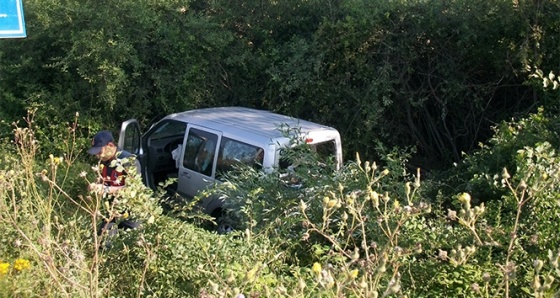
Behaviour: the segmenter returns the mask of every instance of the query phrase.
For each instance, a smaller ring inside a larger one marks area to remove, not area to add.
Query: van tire
[[[216,225],[216,230],[218,234],[225,234],[233,232],[235,230],[233,226],[232,221],[228,216],[226,212],[220,208],[217,209],[213,211],[211,216],[214,217]]]

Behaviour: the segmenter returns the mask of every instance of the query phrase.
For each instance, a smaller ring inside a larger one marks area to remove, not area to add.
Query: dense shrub
[[[134,173],[121,197],[111,203],[99,196],[85,191],[85,185],[97,175],[79,161],[52,155],[43,161],[37,158],[40,148],[31,125],[14,130],[14,143],[3,144],[7,151],[0,168],[0,238],[0,288],[10,295],[57,297],[61,294],[80,297],[135,296],[173,297],[178,296],[224,297],[242,294],[248,296],[306,297],[311,296],[336,297],[345,296],[368,297],[406,295],[412,297],[484,296],[500,297],[541,296],[555,294],[559,255],[557,235],[560,212],[558,201],[560,164],[550,142],[521,133],[532,127],[536,133],[555,120],[540,115],[499,127],[496,132],[497,142],[467,159],[465,164],[485,163],[485,155],[504,148],[513,148],[518,140],[536,140],[535,144],[502,151],[514,154],[515,170],[501,169],[499,173],[490,173],[486,185],[501,196],[481,203],[478,195],[460,191],[451,194],[439,193],[453,202],[444,209],[432,195],[441,184],[421,178],[421,170],[410,172],[406,168],[407,153],[397,150],[387,155],[383,165],[357,159],[337,171],[330,162],[319,162],[313,152],[303,144],[287,151],[293,167],[267,175],[243,167],[212,192],[225,197],[232,219],[237,221],[237,230],[224,236],[162,213],[159,201],[163,192],[147,189]],[[122,220],[124,213],[142,221],[142,228],[119,232],[116,236],[98,235],[93,231],[105,217]]]
[[[518,171],[523,170],[522,166],[526,161],[519,153],[527,148],[542,148],[538,151],[549,151],[554,154],[554,149],[560,147],[560,138],[558,134],[559,118],[554,114],[540,108],[538,112],[516,121],[502,122],[494,128],[494,134],[486,144],[480,143],[477,151],[469,155],[465,154],[463,160],[450,169],[441,172],[441,176],[437,176],[439,187],[448,195],[454,193],[466,191],[471,193],[480,201],[499,200],[504,193],[504,191],[495,186],[494,179],[506,168],[510,173],[515,175]]]
[[[147,297],[377,297],[398,296],[421,297],[555,297],[559,295],[559,197],[558,78],[554,73],[558,52],[559,4],[552,1],[399,1],[385,2],[263,1],[55,1],[26,1],[29,38],[0,43],[0,140],[0,296]],[[238,230],[221,236],[192,224],[206,220],[186,207],[180,219],[162,212],[159,202],[163,194],[146,188],[134,177],[117,205],[86,191],[86,184],[97,176],[81,152],[89,144],[91,132],[103,127],[114,130],[122,120],[134,116],[146,125],[159,115],[191,108],[220,105],[239,105],[266,108],[335,126],[342,132],[348,160],[357,152],[376,163],[355,158],[336,172],[330,163],[319,163],[305,145],[288,152],[295,167],[268,174],[241,168],[213,192],[226,198],[230,217]],[[112,238],[93,232],[103,218],[122,219],[124,209],[144,223],[141,229],[122,231]],[[417,170],[409,164],[422,163],[434,167],[455,160],[455,168],[442,172]],[[476,152],[463,154],[488,136],[491,123],[498,123],[489,142],[481,142]],[[542,104],[544,108],[533,114],[524,114]],[[23,118],[27,110],[38,111]]]
[[[549,75],[556,67],[560,5],[553,1],[463,0],[444,2],[435,0],[376,2],[366,0],[325,3],[319,0],[249,1],[123,0],[118,2],[72,0],[68,1],[30,0],[25,3],[28,38],[3,41],[0,45],[0,118],[9,123],[20,120],[28,109],[41,108],[36,118],[43,131],[36,136],[42,140],[56,140],[60,133],[58,126],[70,115],[79,112],[83,120],[77,136],[84,139],[100,128],[116,130],[123,119],[137,118],[145,128],[162,115],[198,107],[235,105],[262,108],[333,126],[341,131],[349,160],[359,151],[366,159],[379,160],[383,157],[373,144],[381,143],[388,147],[417,146],[417,151],[408,162],[432,168],[460,161],[461,153],[475,149],[478,142],[491,136],[490,126],[512,116],[533,111],[538,105],[557,109],[558,93],[542,93],[542,80],[527,81],[529,74],[553,78],[546,82],[553,89],[555,78]],[[9,135],[9,128],[0,125],[0,135]]]
[[[163,195],[146,188],[133,171],[118,199],[110,202],[101,196],[85,191],[87,183],[95,178],[96,173],[80,162],[51,155],[45,162],[37,158],[40,145],[35,138],[32,126],[15,128],[15,143],[2,145],[7,149],[0,170],[0,286],[1,296],[49,297],[68,296],[80,297],[133,296],[171,297],[204,295],[222,281],[229,281],[219,289],[229,295],[242,291],[259,291],[266,287],[275,288],[279,282],[276,277],[289,270],[281,261],[286,257],[282,254],[269,258],[275,249],[266,238],[235,234],[221,236],[162,214],[158,199]],[[121,220],[127,216],[140,220],[142,228],[119,232],[116,236],[98,235],[95,231],[103,220]],[[69,135],[64,141],[72,142],[73,136]],[[254,274],[247,280],[246,274]],[[291,279],[286,277],[285,284]]]
[[[555,236],[560,214],[558,195],[559,163],[554,149],[548,141],[557,142],[548,129],[554,118],[548,119],[542,113],[498,127],[492,142],[474,155],[465,157],[465,172],[457,173],[447,180],[420,181],[420,171],[409,173],[406,169],[406,155],[395,155],[385,161],[386,168],[380,168],[374,163],[360,161],[349,163],[340,172],[332,172],[314,159],[311,153],[301,156],[305,151],[298,150],[297,168],[286,171],[279,171],[267,176],[249,169],[230,176],[228,182],[216,190],[221,196],[225,196],[233,216],[240,220],[240,227],[266,236],[294,255],[290,262],[304,267],[319,262],[337,272],[357,270],[366,282],[363,289],[353,289],[339,280],[333,283],[332,295],[339,295],[339,285],[351,292],[366,296],[374,291],[387,294],[394,290],[397,283],[399,291],[412,297],[489,296],[522,296],[531,292],[536,296],[557,291],[554,282],[558,243]],[[450,180],[462,178],[464,183],[476,184],[482,192],[474,191],[472,196],[459,186],[452,191],[439,188]],[[544,272],[532,266],[548,257],[550,267]],[[494,195],[483,198],[480,193]]]

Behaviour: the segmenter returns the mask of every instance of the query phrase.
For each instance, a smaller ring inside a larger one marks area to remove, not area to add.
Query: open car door
[[[136,119],[131,119],[122,123],[118,142],[118,148],[129,152],[138,156],[142,153],[141,150],[141,134],[139,124]]]
[[[137,159],[141,165],[142,170],[141,176],[145,177],[144,173],[145,163],[143,159],[142,141],[142,137],[139,124],[136,119],[131,119],[122,123],[118,142],[118,147],[120,150],[124,150],[136,155]]]

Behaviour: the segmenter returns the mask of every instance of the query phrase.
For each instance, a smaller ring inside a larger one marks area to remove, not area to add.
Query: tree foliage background
[[[490,137],[492,124],[531,112],[541,105],[552,111],[556,110],[559,93],[542,94],[528,76],[537,69],[554,70],[558,66],[560,6],[556,1],[457,0],[451,1],[338,1],[332,0],[236,1],[170,0],[77,1],[30,0],[24,2],[28,38],[4,40],[0,43],[0,117],[8,124],[23,117],[28,109],[41,108],[35,120],[46,124],[45,138],[57,137],[61,123],[76,112],[86,119],[79,133],[86,139],[100,127],[116,130],[122,120],[135,117],[145,125],[166,114],[198,107],[236,105],[267,109],[334,126],[341,131],[348,158],[358,151],[366,157],[377,158],[381,148],[415,146],[417,151],[412,160],[416,165],[434,167],[459,161],[461,153],[477,148],[477,143]],[[2,131],[5,136],[10,129],[7,124]]]

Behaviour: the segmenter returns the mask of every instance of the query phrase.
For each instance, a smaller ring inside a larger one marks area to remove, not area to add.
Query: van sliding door
[[[183,158],[179,168],[178,185],[178,192],[186,197],[191,198],[197,195],[201,191],[214,184],[215,178],[215,167],[217,160],[217,150],[221,136],[221,132],[189,124],[187,128],[188,132],[183,145]]]

